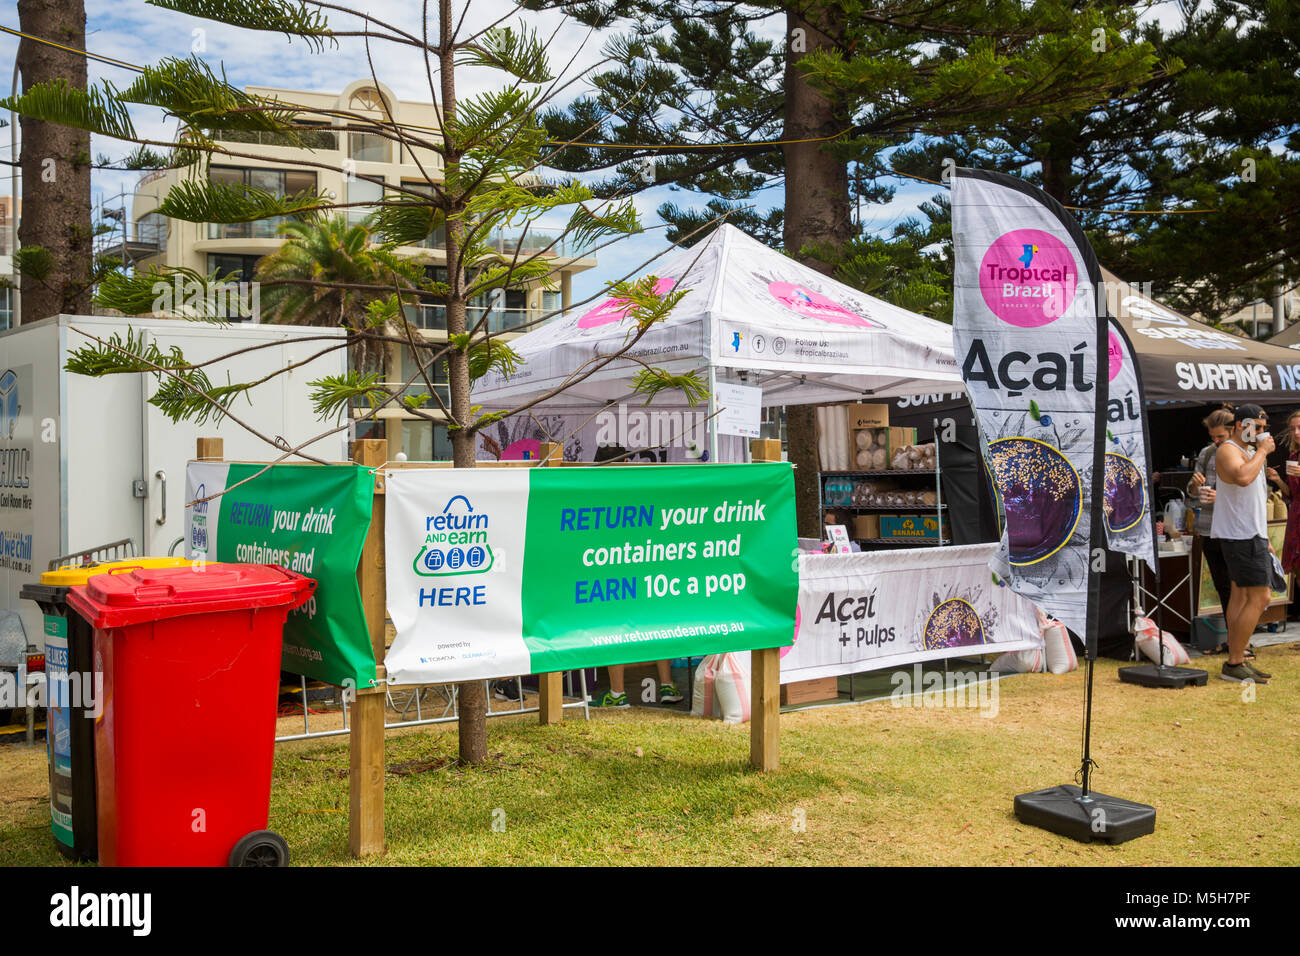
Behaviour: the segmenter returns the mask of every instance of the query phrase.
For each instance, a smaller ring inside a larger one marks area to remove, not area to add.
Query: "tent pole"
[[[710,361],[708,368],[708,384],[709,394],[708,405],[709,415],[708,419],[709,455],[709,463],[718,463],[717,403],[717,378],[715,365]]]

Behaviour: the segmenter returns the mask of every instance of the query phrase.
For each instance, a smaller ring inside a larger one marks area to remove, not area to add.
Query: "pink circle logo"
[[[1074,298],[1078,282],[1078,272],[1073,257],[1063,242],[1049,233],[1035,229],[1019,229],[1006,233],[995,240],[983,256],[980,267],[979,284],[985,302],[998,318],[1016,327],[1033,328],[1050,324],[1064,313]]]
[[[576,326],[580,329],[589,329],[621,321],[631,309],[631,301],[620,298],[608,298],[579,318]],[[675,284],[675,279],[665,277],[658,280],[652,289],[656,295],[661,296],[673,288]]]
[[[786,647],[781,648],[779,654],[779,658],[783,658],[794,649],[794,643],[797,643],[801,620],[801,613],[800,608],[796,605],[796,612],[792,644]]]
[[[1119,373],[1123,363],[1124,351],[1120,339],[1112,328],[1109,332],[1108,349],[1109,373],[1109,380],[1113,381]]]
[[[806,317],[843,325],[874,328],[882,328],[882,325],[847,309],[823,295],[803,286],[785,282],[770,282],[767,290],[785,307]]]

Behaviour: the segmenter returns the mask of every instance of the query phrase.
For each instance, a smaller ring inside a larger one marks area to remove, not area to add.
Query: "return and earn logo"
[[[468,498],[463,495],[454,495],[447,503],[440,514],[426,517],[425,542],[413,561],[413,570],[420,576],[452,576],[485,573],[494,565],[494,555],[487,540],[489,519],[486,512],[476,512]],[[461,501],[464,510],[459,514],[452,506]]]

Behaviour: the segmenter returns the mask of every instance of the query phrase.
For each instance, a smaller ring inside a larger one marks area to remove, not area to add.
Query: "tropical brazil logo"
[[[841,325],[871,328],[883,328],[881,324],[848,309],[824,295],[805,286],[782,281],[773,281],[768,284],[768,292],[784,307],[806,317]]]
[[[1068,459],[1053,447],[1039,440],[1021,436],[1013,436],[989,443],[989,470],[1002,503],[1005,516],[1011,564],[1023,566],[1038,563],[1059,551],[1070,539],[1079,521],[1081,510],[1082,484],[1078,473]]]
[[[1002,235],[989,246],[980,263],[979,284],[986,305],[1002,321],[1019,328],[1033,328],[1049,324],[1064,314],[1074,300],[1078,285],[1078,272],[1073,255],[1062,241],[1050,233],[1036,229],[1016,229]]]
[[[488,541],[489,515],[484,511],[475,512],[470,500],[465,495],[454,495],[447,503],[440,514],[425,517],[425,542],[413,563],[413,571],[422,576],[449,576],[484,573],[493,566],[494,556]]]
[[[579,318],[577,324],[577,329],[588,329],[619,322],[627,316],[632,308],[632,302],[627,299],[611,297],[604,300]],[[653,294],[661,297],[674,288],[676,280],[669,277],[658,278],[652,290]]]

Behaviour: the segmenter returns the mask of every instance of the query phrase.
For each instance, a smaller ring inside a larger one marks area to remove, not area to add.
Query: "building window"
[[[419,370],[419,364],[427,362],[433,353],[420,348],[417,356],[412,354],[409,348],[403,347],[401,353],[401,381],[395,384],[401,384],[413,378],[412,384],[403,391],[402,397],[429,395],[429,390]],[[443,404],[450,404],[447,364],[445,359],[440,359],[424,370]],[[436,399],[430,396],[423,408],[436,411],[440,409]]]
[[[317,179],[315,171],[217,166],[210,166],[209,181],[233,186],[242,185],[264,190],[277,197],[297,195],[305,191],[317,192]],[[208,239],[276,238],[283,217],[274,217],[247,223],[208,223]]]
[[[441,331],[446,331],[446,310],[443,304],[429,301],[415,305],[403,306],[407,321],[422,329]],[[448,282],[448,269],[444,266],[427,265],[425,269],[426,280],[444,283]]]
[[[504,297],[504,312],[500,330],[505,331],[516,329],[526,324],[528,320],[527,305],[527,291],[520,289],[506,289]]]
[[[254,280],[256,267],[262,257],[254,255],[220,254],[211,253],[207,254],[207,271],[209,275],[219,272],[223,276],[230,275],[230,281],[243,282],[250,282]]]
[[[7,330],[13,327],[13,288],[4,287],[0,289],[0,330]]]
[[[438,226],[423,240],[415,245],[421,248],[440,249],[445,249],[445,226]],[[432,197],[433,193],[433,186],[426,182],[404,180],[401,185],[404,189]],[[412,198],[405,194],[399,194],[400,198]]]
[[[386,115],[390,115],[388,105],[384,97],[374,88],[365,87],[359,89],[353,93],[350,99],[350,108],[354,110],[368,110],[380,112]]]
[[[355,161],[362,162],[389,163],[390,141],[379,134],[350,132],[349,137],[349,157]]]
[[[160,213],[152,212],[141,217],[136,223],[136,242],[147,243],[155,247],[157,253],[162,253],[166,251],[167,232],[167,219]]]
[[[405,420],[401,422],[402,428],[402,448],[409,461],[448,461],[452,459],[452,446],[446,426],[422,420]]]
[[[542,293],[542,309],[543,315],[549,315],[552,313],[558,313],[562,308],[562,293],[559,291],[548,291],[544,290]]]
[[[347,191],[347,200],[348,204],[357,203],[374,203],[383,199],[384,187],[382,183],[359,178],[353,178],[348,182]],[[375,212],[377,207],[365,205],[361,206],[350,206],[346,211],[348,221],[350,225],[359,223]]]

